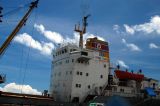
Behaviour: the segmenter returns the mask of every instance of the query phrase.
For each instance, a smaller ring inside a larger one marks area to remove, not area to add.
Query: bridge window
[[[88,56],[88,52],[83,52],[82,50],[81,55],[83,55]]]

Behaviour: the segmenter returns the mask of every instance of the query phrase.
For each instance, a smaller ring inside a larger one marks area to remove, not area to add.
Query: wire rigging
[[[29,58],[30,56],[31,46],[30,46],[29,47],[29,50],[28,50],[26,63],[24,69],[24,73],[22,81],[22,84],[21,93],[24,93],[22,92],[24,83],[26,78],[26,74],[28,70]],[[37,9],[35,12],[34,23],[36,23],[37,19]],[[34,26],[32,26],[31,37],[34,33],[34,28],[35,30]],[[31,44],[32,42],[32,40],[31,40],[29,45],[32,45]]]
[[[5,51],[8,47],[13,39],[19,32],[22,27],[23,26],[24,26],[27,20],[30,16],[32,11],[36,6],[37,8],[38,0],[35,1],[30,3],[30,7],[26,13],[20,21],[16,27],[5,41],[0,48],[0,56],[2,56],[3,55]],[[27,70],[28,63],[27,63],[29,59],[30,49],[29,50],[29,51],[27,55],[27,58],[25,66],[24,72],[23,83],[25,79],[25,75]],[[33,35],[33,31],[32,29],[32,33]]]
[[[2,15],[4,16],[9,15],[17,12],[18,11],[19,11],[24,8],[29,6],[31,4],[29,3],[27,4],[23,5],[25,6],[22,5],[17,8],[7,12]]]

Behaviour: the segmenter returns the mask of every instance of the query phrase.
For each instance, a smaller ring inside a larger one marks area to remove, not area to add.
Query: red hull
[[[115,75],[116,73],[117,78],[121,79],[125,79],[128,80],[126,79],[131,80],[139,80],[140,81],[144,79],[144,75],[142,74],[138,74],[125,71],[117,70],[115,70]]]

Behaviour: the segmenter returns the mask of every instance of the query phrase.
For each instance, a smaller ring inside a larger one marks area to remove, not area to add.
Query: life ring
[[[99,49],[101,49],[101,44],[99,42],[97,45],[98,50]]]

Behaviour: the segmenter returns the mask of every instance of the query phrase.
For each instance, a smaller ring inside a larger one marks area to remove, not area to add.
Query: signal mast
[[[83,20],[83,24],[82,29],[80,29],[80,25],[76,26],[78,25],[75,25],[75,30],[74,31],[78,32],[80,35],[79,46],[82,50],[83,46],[83,34],[87,33],[86,32],[86,28],[88,24],[87,22],[87,18],[91,15],[86,15],[88,16],[84,16],[82,22]]]

